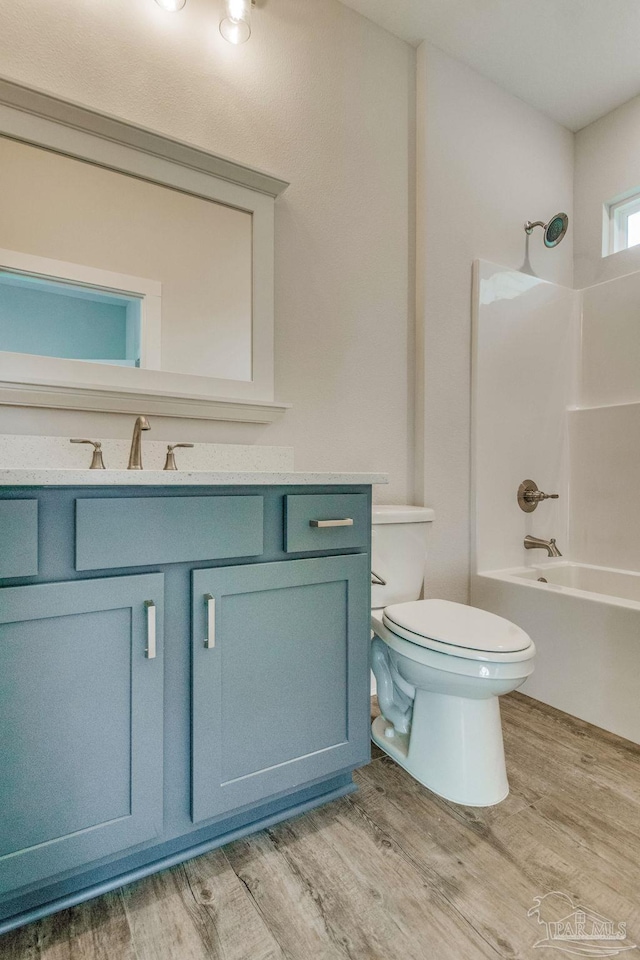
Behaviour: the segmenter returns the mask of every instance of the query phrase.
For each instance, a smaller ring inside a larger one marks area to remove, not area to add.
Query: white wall
[[[276,396],[295,405],[280,422],[267,427],[156,419],[152,425],[155,438],[294,445],[297,469],[388,470],[392,486],[377,490],[377,499],[403,501],[411,495],[413,395],[409,358],[413,356],[413,198],[414,50],[335,0],[272,0],[254,10],[254,33],[249,43],[237,48],[226,43],[218,34],[219,5],[211,0],[189,0],[181,14],[166,14],[151,0],[111,0],[107,3],[88,3],[84,0],[13,0],[0,11],[0,58],[2,74],[282,176],[292,184],[276,205]],[[1,432],[126,437],[131,431],[132,417],[10,409],[0,408]]]
[[[640,247],[602,258],[603,205],[629,191],[636,191],[640,186],[640,97],[636,97],[575,134],[575,285],[579,288],[617,277],[640,269]]]
[[[425,43],[418,50],[417,123],[418,154],[417,169],[418,384],[417,417],[417,498],[436,509],[425,595],[464,601],[468,595],[469,563],[471,271],[473,259],[480,258],[517,269],[524,267],[545,279],[572,287],[572,231],[557,249],[545,249],[539,230],[527,245],[523,225],[527,219],[543,219],[562,209],[572,216],[573,170],[573,137],[570,132],[468,68]]]

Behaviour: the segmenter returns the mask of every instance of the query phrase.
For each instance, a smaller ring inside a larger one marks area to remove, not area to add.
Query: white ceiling
[[[342,0],[345,4],[410,43],[417,44],[424,38],[572,130],[579,129],[640,93],[640,0]]]

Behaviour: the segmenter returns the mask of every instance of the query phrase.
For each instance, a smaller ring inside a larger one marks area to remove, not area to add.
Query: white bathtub
[[[480,573],[472,578],[472,603],[514,621],[531,635],[537,648],[535,671],[522,688],[522,692],[640,744],[640,573],[562,561],[554,561],[533,566]]]

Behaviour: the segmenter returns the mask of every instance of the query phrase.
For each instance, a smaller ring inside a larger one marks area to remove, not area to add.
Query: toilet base
[[[452,802],[467,806],[492,806],[505,799],[509,792],[505,762],[498,696],[485,699],[469,699],[418,689],[414,703],[411,729],[408,734],[397,733],[381,715],[372,724],[372,740],[415,779],[436,794]]]

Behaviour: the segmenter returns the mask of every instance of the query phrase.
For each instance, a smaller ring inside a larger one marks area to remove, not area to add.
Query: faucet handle
[[[179,448],[194,448],[194,443],[177,443],[175,444],[169,444],[167,448],[166,461],[163,469],[166,470],[176,471],[177,467],[174,453],[174,449]]]
[[[547,494],[539,490],[525,493],[524,499],[528,502],[533,502],[538,503],[544,500],[549,499],[558,499],[560,494]]]
[[[560,494],[547,494],[538,489],[537,484],[531,480],[525,480],[519,485],[517,496],[517,500],[520,507],[524,512],[533,512],[539,503],[547,499],[558,499]]]
[[[90,469],[105,469],[105,465],[103,460],[102,445],[100,441],[95,441],[88,439],[74,439],[70,439],[70,443],[79,444],[92,444],[94,448],[91,462]]]

